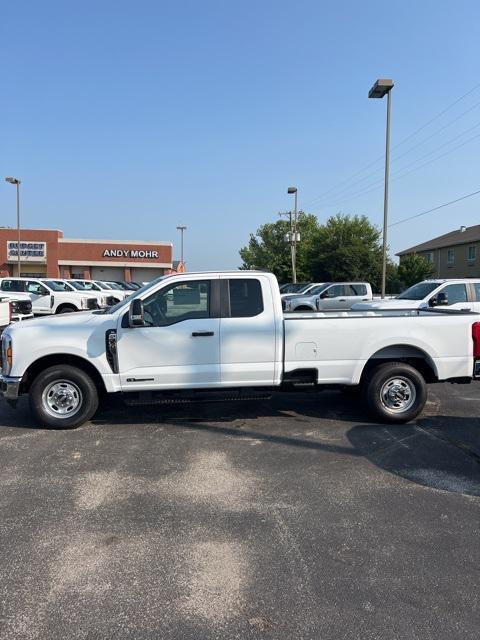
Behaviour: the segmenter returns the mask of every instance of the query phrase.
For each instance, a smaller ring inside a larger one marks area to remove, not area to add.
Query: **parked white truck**
[[[289,312],[297,311],[302,312],[306,311],[341,310],[349,309],[357,303],[371,301],[373,297],[371,286],[368,282],[328,282],[316,286],[306,294],[291,294],[282,296],[282,307],[284,311]]]
[[[30,300],[12,299],[7,296],[0,296],[0,333],[4,330],[6,326],[12,322],[33,318],[32,307]]]
[[[0,382],[5,399],[14,404],[20,394],[29,394],[31,409],[41,426],[72,429],[93,417],[102,394],[122,392],[126,401],[134,404],[237,397],[250,398],[280,389],[361,386],[373,414],[381,421],[400,423],[411,420],[421,412],[427,399],[426,383],[445,381],[467,383],[480,373],[480,317],[470,312],[416,311],[325,312],[290,315],[283,315],[278,285],[273,274],[250,271],[166,275],[133,293],[131,297],[105,310],[38,319],[7,327],[2,337],[2,374]]]
[[[81,292],[71,291],[65,291],[63,286],[58,284],[53,280],[46,280],[31,278],[27,278],[10,277],[0,279],[0,291],[9,294],[26,294],[31,301],[34,315],[46,315],[59,314],[84,310],[93,310],[99,307],[96,297],[89,295],[82,295]]]
[[[375,299],[369,302],[365,301],[358,302],[352,306],[352,310],[391,309],[404,309],[446,307],[454,309],[480,312],[480,279],[467,278],[469,279],[440,279],[426,280],[413,285],[396,297],[384,299]]]

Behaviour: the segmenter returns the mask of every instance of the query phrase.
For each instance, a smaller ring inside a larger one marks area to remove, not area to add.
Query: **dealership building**
[[[173,243],[164,241],[136,241],[77,239],[65,238],[61,230],[31,229],[20,229],[20,275],[26,277],[77,278],[107,280],[121,280],[143,282],[174,271],[184,271],[183,264],[173,263]],[[17,229],[9,228],[0,228],[0,276],[5,277],[18,275],[18,254]]]

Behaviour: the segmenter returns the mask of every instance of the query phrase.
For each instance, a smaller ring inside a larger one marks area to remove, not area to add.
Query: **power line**
[[[398,156],[394,157],[391,162],[394,163],[431,139],[470,112],[474,109],[480,107],[480,101],[460,114],[437,130],[432,134]],[[419,158],[399,169],[391,175],[393,175],[409,168],[440,149],[456,140],[477,127],[480,123],[476,124],[457,135],[455,137],[430,151]],[[383,172],[383,168],[379,168],[356,181],[344,187],[331,197],[337,198],[345,193],[350,198],[349,192],[354,186],[362,183],[380,172]],[[376,181],[365,187],[359,187],[362,193],[371,186],[377,184],[382,184],[384,179]],[[356,189],[353,194],[357,194]]]
[[[480,87],[480,82],[473,87],[450,104],[444,109],[429,120],[394,146],[392,150],[396,149],[415,136],[451,109],[462,100],[471,94]],[[344,180],[343,180],[314,198],[304,203],[304,206],[315,202],[336,191],[340,187],[348,183],[353,179],[371,167],[384,158],[383,154],[366,165]],[[345,189],[340,190],[344,191]]]
[[[400,220],[389,225],[388,224],[389,228],[420,217],[443,208],[444,208],[461,201],[474,196],[480,194],[480,189],[473,192],[457,198],[449,202],[440,205],[406,218]]]
[[[402,178],[421,169],[446,156],[476,139],[480,137],[480,133],[471,137],[442,154],[431,159],[418,166],[414,166],[429,156],[460,138],[465,134],[480,126],[479,122],[455,137],[439,146],[412,162],[398,169],[392,173],[392,181]],[[332,206],[353,200],[359,196],[369,193],[381,188],[384,182],[383,178],[380,178],[357,191],[346,195],[345,199],[328,204],[321,205],[323,207]],[[415,168],[410,169],[411,166]]]

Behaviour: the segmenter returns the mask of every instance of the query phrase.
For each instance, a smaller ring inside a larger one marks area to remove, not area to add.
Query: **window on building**
[[[264,308],[260,281],[255,279],[229,279],[230,308],[230,317],[252,317],[261,314]]]
[[[476,260],[476,246],[469,246],[468,249],[468,261],[472,262]]]
[[[447,264],[451,265],[454,264],[454,260],[455,256],[454,249],[448,249],[447,252]]]
[[[425,255],[425,258],[429,264],[433,263],[434,256],[433,252],[427,252]]]
[[[147,325],[152,326],[166,326],[186,320],[206,318],[210,317],[210,281],[183,281],[157,291],[144,301],[144,312]]]

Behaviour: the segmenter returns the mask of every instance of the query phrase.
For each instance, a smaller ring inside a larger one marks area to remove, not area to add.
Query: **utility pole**
[[[13,177],[5,177],[5,181],[16,186],[17,213],[17,247],[18,269],[18,278],[21,274],[21,264],[20,241],[20,188],[21,180]]]
[[[293,283],[296,283],[296,261],[297,239],[297,220],[298,216],[297,207],[297,201],[298,189],[295,187],[290,187],[286,190],[288,194],[294,194],[294,216],[293,229],[292,252],[292,259]]]
[[[382,263],[382,274],[381,299],[385,298],[386,288],[387,252],[388,209],[389,197],[389,178],[390,156],[390,124],[391,102],[391,94],[394,84],[391,79],[378,79],[370,90],[368,96],[369,98],[380,99],[387,95],[386,133],[386,138],[384,192],[384,207],[383,230]]]
[[[290,233],[286,234],[285,240],[290,243],[291,258],[292,270],[292,279],[293,283],[296,283],[296,232],[294,229],[294,215],[292,211],[286,212],[279,212],[279,216],[288,216],[290,225]]]
[[[181,262],[184,268],[184,232],[187,228],[186,225],[179,225],[175,228],[181,232]]]

